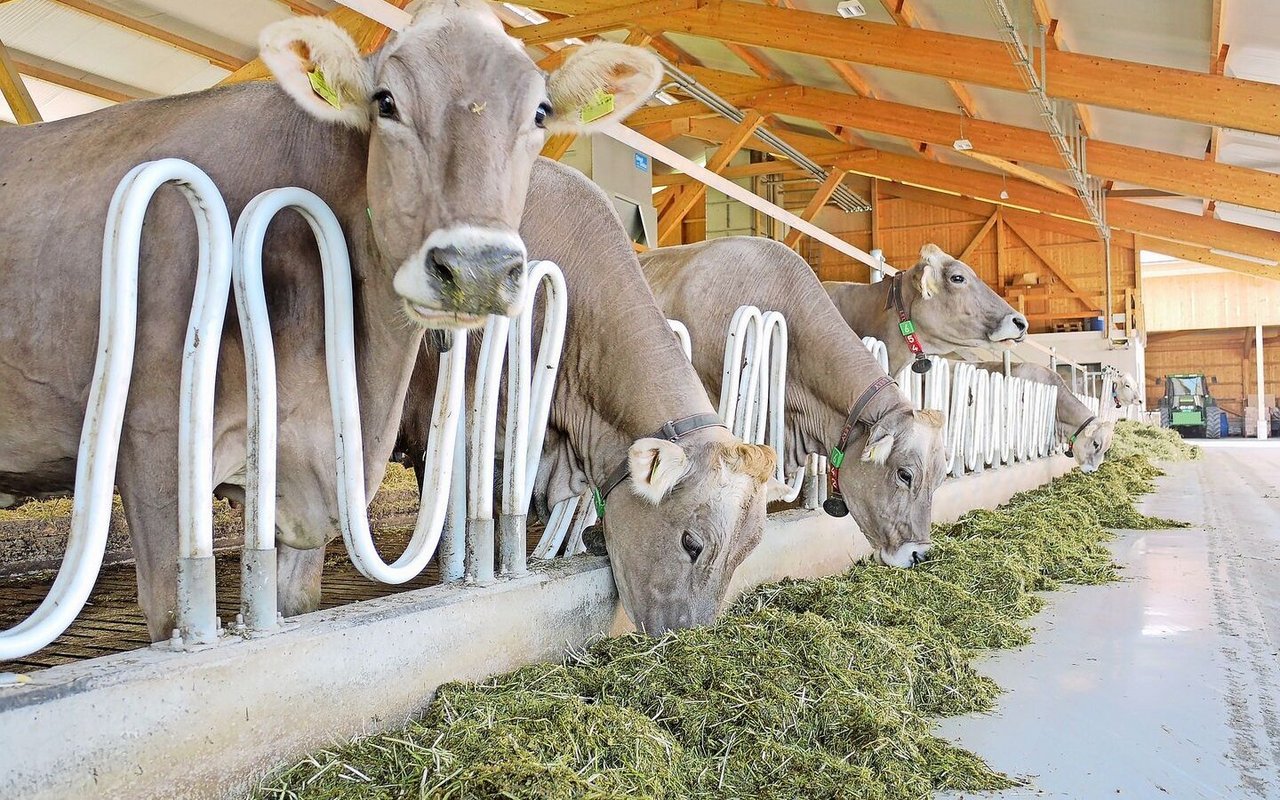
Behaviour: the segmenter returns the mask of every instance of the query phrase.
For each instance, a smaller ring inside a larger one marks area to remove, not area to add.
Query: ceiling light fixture
[[[1009,194],[1007,190],[1007,179],[1006,175],[1002,174],[1002,189],[999,196],[1001,200],[1009,200]]]
[[[852,18],[861,17],[866,15],[866,11],[862,4],[857,0],[844,0],[837,4],[836,10],[839,16],[843,18]]]
[[[965,152],[973,149],[971,141],[966,138],[964,134],[964,122],[967,115],[964,108],[960,107],[960,136],[953,143],[953,147],[956,151]]]

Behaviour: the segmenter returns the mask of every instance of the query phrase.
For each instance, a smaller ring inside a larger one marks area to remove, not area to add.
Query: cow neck
[[[792,455],[802,457],[805,452],[828,452],[836,444],[852,406],[865,389],[886,374],[832,304],[800,299],[804,304],[788,317],[791,340],[796,343],[789,349],[787,406],[787,425],[799,439],[800,449]],[[877,419],[895,409],[910,410],[910,406],[897,390],[891,391],[885,389],[871,399],[861,415],[862,419]],[[851,438],[866,435],[862,425]]]
[[[576,392],[560,392],[563,428],[592,482],[602,484],[637,439],[650,436],[667,422],[715,411],[693,368],[680,349],[665,320],[642,281],[636,265],[636,286],[629,281],[614,282],[612,287],[589,287],[577,283],[580,288],[612,288],[607,306],[595,305],[580,297],[576,305],[593,305],[575,316],[572,336],[562,360],[560,388],[575,387]],[[684,445],[724,435],[723,429],[701,429],[680,440]],[[631,308],[624,322],[601,311],[602,308]]]
[[[362,257],[367,268],[356,268],[353,257],[353,279],[357,357],[356,368],[366,470],[370,464],[383,464],[390,458],[398,433],[410,380],[425,330],[408,322],[402,311],[402,302],[392,287],[390,276],[394,267],[379,263],[368,225],[363,207],[346,220],[353,245],[362,240],[366,243]]]

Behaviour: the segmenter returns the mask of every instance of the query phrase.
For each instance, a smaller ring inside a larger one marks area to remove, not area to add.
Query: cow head
[[[1117,372],[1113,377],[1113,398],[1116,408],[1122,408],[1128,405],[1139,405],[1141,400],[1136,381],[1130,374]]]
[[[714,620],[735,570],[762,538],[767,504],[786,488],[774,478],[775,454],[771,447],[743,443],[721,428],[677,442],[651,438],[638,439],[628,453],[630,479],[610,495],[603,529],[619,593],[627,613],[638,628],[655,635],[670,629],[708,624]]]
[[[934,244],[926,244],[921,251],[921,260],[904,274],[904,280],[914,298],[910,312],[927,352],[946,354],[960,348],[990,348],[994,345],[1010,346],[1025,339],[1028,327],[1027,320],[978,277],[970,266],[949,256]]]
[[[845,449],[845,457],[839,469],[839,483],[849,512],[883,563],[898,567],[910,567],[922,558],[930,547],[933,497],[946,475],[946,460],[942,430],[943,418],[939,411],[914,411],[899,405],[868,427],[861,424]]]
[[[1102,421],[1094,420],[1079,433],[1071,446],[1072,453],[1082,472],[1087,473],[1095,472],[1104,461],[1105,455],[1111,445],[1114,432],[1114,423],[1110,421]]]
[[[372,238],[385,264],[394,269],[393,286],[409,319],[428,328],[466,328],[481,325],[488,314],[516,314],[526,273],[526,250],[517,232],[532,166],[549,132],[580,133],[622,118],[655,91],[663,71],[655,56],[639,48],[610,43],[591,44],[577,51],[549,76],[536,67],[519,42],[506,35],[498,18],[483,0],[428,0],[411,5],[412,21],[373,56],[363,59],[350,36],[329,20],[300,17],[271,25],[260,35],[261,55],[283,89],[312,116],[368,134],[367,194]]]

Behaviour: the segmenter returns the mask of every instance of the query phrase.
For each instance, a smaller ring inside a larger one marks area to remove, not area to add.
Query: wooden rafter
[[[999,220],[999,212],[995,210],[987,219],[980,229],[970,241],[961,253],[955,257],[957,260],[966,261],[986,237]]]
[[[774,133],[821,163],[831,164],[865,176],[899,181],[984,200],[1001,205],[1054,215],[1087,223],[1088,218],[1078,200],[1016,179],[1005,182],[997,175],[890,153],[864,150],[842,155],[839,143],[819,137],[774,129]],[[1121,200],[1108,200],[1108,221],[1116,229],[1231,251],[1268,259],[1280,250],[1280,233]],[[721,141],[733,124],[720,120],[695,119],[689,121],[689,135],[712,142]],[[1009,199],[999,198],[1000,190],[1008,188]]]
[[[665,245],[675,240],[685,217],[693,207],[704,199],[706,191],[706,185],[699,183],[683,188],[660,219],[659,228],[659,242]],[[728,166],[729,162],[753,136],[763,120],[762,114],[748,111],[744,117],[743,121],[734,126],[715,153],[708,160],[706,168],[712,172],[718,172]]]
[[[563,19],[553,20],[545,23],[514,28],[510,31],[511,35],[529,45],[597,34],[642,23],[646,20],[660,20],[672,14],[697,9],[706,0],[644,0],[636,3],[587,12]]]
[[[1135,248],[1139,250],[1147,250],[1160,253],[1187,261],[1199,263],[1257,277],[1280,281],[1280,267],[1270,267],[1250,261],[1212,252],[1207,248],[1166,240],[1137,236],[1135,240]]]
[[[42,117],[23,80],[3,43],[0,41],[0,91],[8,105],[16,121],[22,125],[42,122]]]
[[[345,6],[340,6],[325,14],[325,18],[332,21],[351,35],[361,53],[370,53],[378,49],[385,41],[391,32],[383,25]],[[270,78],[270,72],[260,58],[255,58],[222,80],[218,85],[230,84]],[[408,0],[388,0],[394,5],[401,8],[407,5]]]
[[[1090,311],[1102,312],[1079,285],[1067,275],[1065,270],[1061,269],[1055,264],[1050,255],[1034,242],[1034,237],[1030,236],[1017,225],[1010,221],[1005,221],[1007,226],[1023,243],[1032,253],[1058,280],[1068,291]]]
[[[705,9],[667,15],[662,26],[669,31],[821,57],[846,60],[1016,91],[1025,89],[1002,44],[993,40],[844,19],[827,14],[774,8],[735,0],[721,0]],[[1046,52],[1046,84],[1051,95],[1069,100],[1176,119],[1280,135],[1280,85],[1061,51]]]
[[[881,0],[882,5],[898,25],[909,28],[917,28],[921,27],[911,0]],[[979,117],[971,92],[961,82],[948,78],[946,82],[965,113],[972,117]]]
[[[1004,159],[1053,167],[1061,164],[1050,135],[1034,129],[980,120],[964,119],[959,115],[809,87],[789,86],[736,94],[733,100],[742,107],[752,107],[767,113],[781,111],[818,122],[841,124],[861,130],[949,147],[962,131],[976,152]],[[1183,196],[1204,197],[1280,213],[1280,175],[1234,165],[1097,140],[1090,140],[1088,153],[1090,173],[1106,178],[1172,192]],[[697,110],[686,106],[685,113]]]
[[[846,172],[839,170],[832,170],[812,196],[806,206],[800,214],[802,220],[811,221],[826,204],[842,182]],[[786,236],[784,242],[789,247],[795,247],[803,236],[803,231],[793,228]]]
[[[116,103],[156,96],[145,90],[86,74],[82,71],[25,53],[10,50],[10,55],[17,70],[22,75]]]
[[[1222,17],[1225,0],[1212,0],[1210,15],[1211,28],[1209,58],[1209,73],[1223,76],[1225,69],[1225,64],[1230,46],[1223,41],[1222,26]],[[1210,138],[1206,149],[1205,160],[1211,163],[1217,162],[1221,129],[1216,125],[1210,127]],[[1216,199],[1205,198],[1202,212],[1205,217],[1214,217],[1216,209]]]
[[[246,65],[246,60],[171,32],[159,27],[106,7],[92,0],[53,0],[59,4],[145,36],[175,48],[208,60],[211,64],[233,72]]]

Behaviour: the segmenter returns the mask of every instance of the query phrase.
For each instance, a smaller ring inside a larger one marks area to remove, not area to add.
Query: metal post
[[[1262,324],[1256,324],[1255,330],[1256,372],[1257,396],[1257,439],[1266,439],[1269,434],[1268,410],[1264,405],[1264,368],[1263,337]]]
[[[870,272],[870,283],[877,283],[883,280],[884,276],[884,271],[883,267],[885,262],[882,249],[876,248],[869,251],[869,253],[876,261],[879,267],[871,267]]]

